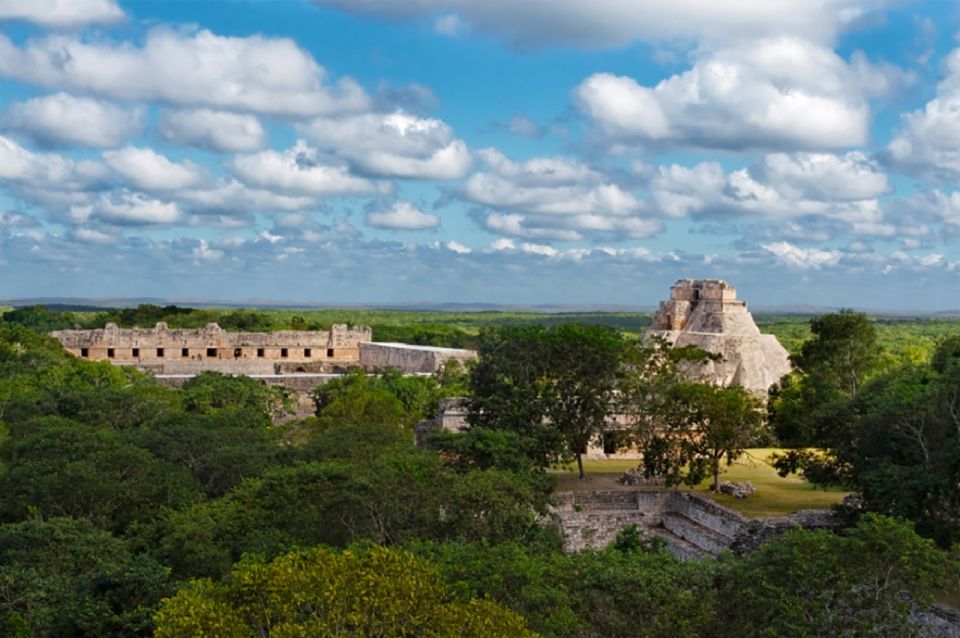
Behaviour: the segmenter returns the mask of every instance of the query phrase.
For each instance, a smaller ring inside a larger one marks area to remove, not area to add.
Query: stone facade
[[[690,365],[685,371],[694,380],[726,385],[737,384],[756,394],[765,396],[768,389],[791,370],[788,353],[774,336],[760,333],[744,301],[737,300],[736,289],[722,280],[698,280],[684,279],[677,282],[671,289],[670,300],[661,302],[648,334],[663,338],[675,347],[693,345],[709,352],[721,355],[722,360]]]
[[[455,360],[463,364],[477,358],[477,353],[472,350],[403,344],[404,343],[365,342],[360,344],[360,362],[366,369],[373,369],[387,367],[396,367],[411,373],[419,373],[432,374],[444,366],[448,361]]]
[[[192,375],[209,370],[232,374],[257,375],[328,372],[339,366],[357,365],[360,358],[360,343],[372,339],[371,329],[363,327],[352,328],[341,324],[332,326],[329,331],[280,331],[268,333],[227,332],[213,322],[201,329],[171,329],[161,322],[151,329],[122,329],[111,323],[98,330],[64,330],[51,333],[73,355],[92,360],[107,360],[119,365],[132,365],[157,375]]]
[[[131,365],[158,376],[190,376],[209,371],[258,377],[277,375],[321,375],[339,372],[352,367],[362,367],[368,370],[391,366],[410,374],[435,372],[450,360],[466,362],[476,358],[475,351],[391,343],[373,343],[371,328],[335,324],[327,331],[229,332],[213,323],[199,329],[171,329],[163,322],[150,329],[122,329],[111,323],[98,330],[64,330],[51,333],[73,355],[92,360],[107,360],[118,365]]]

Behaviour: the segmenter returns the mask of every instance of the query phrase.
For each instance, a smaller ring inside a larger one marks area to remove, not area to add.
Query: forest
[[[782,336],[797,369],[773,390],[767,407],[738,389],[705,387],[684,381],[679,368],[705,353],[670,351],[635,339],[648,318],[635,315],[569,315],[292,311],[212,310],[143,306],[133,309],[70,313],[31,308],[6,311],[0,324],[0,636],[41,636],[407,636],[706,637],[921,636],[914,615],[935,601],[953,601],[960,589],[960,327],[946,320],[893,320],[842,311],[818,317],[758,317],[761,328]],[[558,463],[575,461],[615,399],[634,416],[625,435],[644,452],[641,469],[678,488],[718,475],[745,447],[759,443],[783,447],[777,467],[818,484],[842,486],[859,497],[841,513],[849,520],[842,533],[797,529],[747,555],[681,562],[654,540],[629,527],[607,548],[564,554],[558,534],[545,524]],[[449,369],[431,377],[350,374],[315,389],[316,415],[275,426],[275,418],[291,409],[288,392],[244,378],[205,373],[174,390],[135,370],[70,357],[46,331],[66,327],[107,323],[193,327],[214,320],[234,330],[308,329],[336,322],[372,324],[378,339],[476,347],[481,359],[469,370]],[[412,428],[446,396],[469,396],[471,411],[467,433],[436,435],[425,449],[413,447]]]

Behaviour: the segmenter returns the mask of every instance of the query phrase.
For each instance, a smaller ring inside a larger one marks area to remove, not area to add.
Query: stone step
[[[712,555],[717,555],[730,546],[732,539],[705,526],[677,512],[665,512],[662,517],[663,527],[677,536],[693,544]]]
[[[669,552],[679,559],[684,560],[694,560],[713,557],[713,555],[694,544],[666,529],[661,527],[647,529],[649,533],[655,536],[662,538],[666,541],[666,547]]]
[[[557,498],[559,504],[564,510],[583,511],[638,510],[638,502],[637,493],[632,491],[614,491],[610,491],[585,493],[588,498],[578,499],[577,493],[565,493]]]

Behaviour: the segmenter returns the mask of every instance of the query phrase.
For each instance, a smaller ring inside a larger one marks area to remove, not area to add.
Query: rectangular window
[[[281,351],[281,357],[284,358],[288,357],[288,349],[286,348],[282,348]]]
[[[138,348],[133,348],[132,351],[132,356],[135,358],[139,358],[140,354],[140,349]]]
[[[263,348],[258,348],[257,351],[257,357],[260,358],[264,358],[265,356],[265,349]]]
[[[90,357],[89,356],[89,349],[87,348],[81,348],[81,357],[86,358]]]
[[[334,349],[330,348],[331,349],[327,349],[327,357],[329,358],[333,358],[334,356]]]
[[[311,358],[312,354],[312,350],[309,348],[305,348],[304,351],[304,357],[307,358]]]
[[[217,349],[215,348],[207,348],[206,352],[206,356],[212,358],[216,358],[217,356]]]
[[[242,356],[242,349],[240,348],[235,348],[234,351],[234,358],[238,359],[243,357]]]
[[[181,351],[181,356],[185,358],[189,357],[189,349],[187,348],[182,348]]]
[[[165,356],[165,352],[164,348],[157,348],[156,350],[156,354],[157,358],[162,358]]]
[[[107,357],[110,358],[114,358],[115,356],[115,350],[112,348],[108,348],[107,351]]]

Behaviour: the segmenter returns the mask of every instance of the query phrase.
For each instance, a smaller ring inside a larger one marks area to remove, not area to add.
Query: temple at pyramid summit
[[[775,336],[761,333],[747,307],[746,301],[738,300],[736,289],[725,281],[714,279],[681,279],[671,289],[670,299],[661,302],[648,334],[663,338],[675,347],[693,345],[709,352],[721,355],[723,359],[694,365],[685,371],[695,380],[725,385],[736,384],[755,394],[765,395],[770,387],[791,370],[788,353]]]

